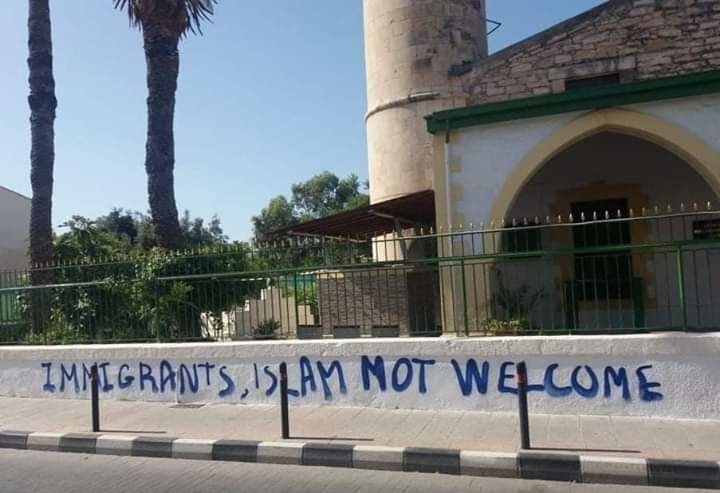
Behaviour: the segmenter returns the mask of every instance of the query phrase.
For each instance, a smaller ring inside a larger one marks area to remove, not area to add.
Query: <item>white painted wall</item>
[[[626,109],[645,113],[657,117],[689,131],[710,146],[720,151],[720,139],[718,135],[718,115],[720,111],[720,94],[712,94],[695,97],[670,100],[663,100],[654,102],[627,106]]]
[[[100,398],[175,402],[214,401],[277,405],[279,398],[277,384],[278,364],[285,360],[289,365],[289,388],[302,392],[304,375],[305,395],[291,398],[293,405],[316,404],[388,408],[473,410],[500,413],[514,413],[517,407],[516,397],[502,386],[514,387],[512,362],[527,360],[530,384],[537,385],[529,396],[532,413],[655,416],[683,418],[720,418],[720,334],[692,335],[670,333],[653,335],[525,338],[362,340],[153,345],[14,347],[0,349],[0,396],[48,398],[88,398],[89,392],[83,378],[83,364],[88,367],[94,362],[100,363],[105,391]],[[474,360],[481,371],[487,365],[487,388],[480,392],[474,384],[464,396],[452,360],[458,364],[463,377],[469,360]],[[363,384],[363,360],[374,362],[381,356],[387,380],[385,391],[380,390],[379,379],[368,372],[368,389]],[[609,380],[609,396],[605,396],[607,367],[627,375],[627,397],[623,398],[622,388]],[[323,380],[318,365],[328,370],[335,361],[342,371],[346,392],[342,391],[337,371]],[[191,391],[187,374],[179,365],[198,370],[198,388]],[[568,395],[551,396],[545,381],[549,374],[559,393]],[[151,375],[159,389],[154,393],[150,377],[144,379],[144,391],[140,385],[140,372]],[[595,385],[588,369],[598,378]],[[412,376],[408,380],[408,367],[412,367]],[[302,370],[301,358],[308,358]],[[180,387],[180,380],[184,381],[184,393]],[[507,378],[502,378],[503,363]],[[327,383],[327,398],[322,381]],[[571,385],[575,371],[575,386]]]
[[[599,134],[577,143],[541,167],[519,191],[505,219],[510,223],[515,216],[521,225],[523,217],[544,219],[548,214],[554,218],[559,213],[567,217],[569,205],[559,206],[559,192],[585,188],[602,181],[605,185],[637,188],[644,199],[641,203],[629,203],[638,213],[641,207],[672,204],[677,209],[682,202],[688,207],[710,201],[717,207],[717,196],[698,173],[676,156],[659,147],[639,139]],[[539,145],[560,130],[590,112],[575,112],[465,128],[455,131],[448,149],[450,169],[448,180],[451,192],[452,225],[487,224],[494,220],[496,226],[502,218],[491,216],[492,208],[499,194],[520,162]],[[720,95],[701,96],[631,105],[625,109],[654,116],[688,131],[720,151],[720,140],[717,135],[717,116],[720,112]],[[674,282],[668,283],[667,278],[676,274],[662,266],[667,258],[656,259],[647,269],[654,271],[658,282],[670,287],[664,291],[648,285],[650,299],[665,300],[653,309],[646,310],[646,324],[664,328],[673,321],[677,327],[680,314]],[[713,303],[707,301],[709,280],[686,296],[691,309],[689,323],[704,327],[713,326],[718,314]],[[546,292],[556,291],[554,280],[560,276],[555,266],[549,265],[519,265],[519,275],[511,276],[522,284],[529,277],[536,285],[547,278]],[[468,307],[469,324],[474,327],[487,316],[491,293],[473,280],[467,288],[475,290],[485,302]],[[580,314],[588,327],[603,328],[603,324],[625,325],[624,320],[632,320],[632,311],[616,310],[623,320],[607,320],[607,313],[597,314],[598,308],[593,308],[586,314]],[[464,309],[450,309],[450,331],[463,326]],[[546,326],[562,325],[562,313],[538,314]],[[486,241],[464,246],[464,251],[495,250],[489,235]],[[700,258],[710,272],[718,271],[717,256]],[[669,239],[669,231],[653,231],[653,240]],[[444,288],[459,293],[460,286],[450,287],[446,278]],[[447,217],[439,218],[439,225],[447,224]],[[627,196],[625,192],[605,197]],[[546,242],[544,247],[561,246]],[[685,258],[691,264],[699,259]],[[554,204],[564,210],[552,210]],[[481,277],[488,272],[480,268]],[[446,301],[454,296],[447,292]]]
[[[708,201],[717,205],[715,193],[695,170],[681,159],[657,145],[635,137],[613,133],[602,133],[588,138],[556,156],[541,168],[522,189],[508,214],[521,224],[524,219],[553,217],[562,212],[566,222],[570,206],[563,194],[593,186],[602,187],[607,198],[628,198],[628,205],[638,217],[643,208],[665,210],[670,204],[677,213],[682,203],[690,210],[695,202],[703,209]],[[644,286],[649,304],[645,311],[645,323],[650,327],[665,327],[678,326],[682,316],[679,299],[675,253],[635,252],[635,272],[644,265]],[[712,279],[720,275],[720,250],[709,250],[705,248],[696,252],[689,251],[684,255],[685,271],[698,277],[686,286],[684,295],[689,306],[688,323],[696,327],[715,327],[719,312],[712,299]],[[555,293],[557,279],[561,276],[558,263],[547,257],[542,263],[537,260],[517,261],[513,265],[515,272],[506,265],[505,280],[514,279],[517,286],[531,279],[534,285],[540,284],[546,293]],[[604,328],[605,324],[625,327],[633,321],[632,305],[621,311],[617,301],[594,300],[584,309],[578,307],[581,327]],[[692,239],[693,223],[698,217],[688,216],[670,221],[647,222],[645,236],[632,236],[633,242],[654,242]],[[542,305],[546,310],[555,304],[554,312],[535,315],[546,324],[563,320],[560,299],[551,299]],[[542,244],[545,249],[560,249],[571,245],[569,238],[545,231]],[[633,187],[633,194],[628,197],[627,186]],[[597,210],[598,217],[602,218],[605,211]],[[618,186],[617,194],[611,191]]]
[[[464,224],[486,222],[499,219],[490,217],[491,208],[499,192],[517,165],[531,150],[562,128],[589,112],[576,112],[465,128],[456,131],[449,151],[450,163],[456,163],[450,173],[450,185],[455,190],[461,191],[460,198],[453,202],[453,223]],[[720,95],[707,95],[695,97],[653,102],[627,106],[623,108],[657,117],[685,129],[720,151],[720,141],[718,137],[717,120],[720,113]],[[669,200],[678,199],[682,196],[695,194],[678,192],[670,196]],[[536,204],[539,209],[545,205]]]
[[[460,198],[452,202],[453,223],[458,224],[489,222],[495,218],[489,217],[491,209],[497,195],[516,166],[533,148],[578,117],[582,113],[569,113],[559,115],[464,128],[456,131],[449,149],[449,162],[458,163],[458,167],[450,170],[449,182],[452,190],[461,190]]]
[[[507,216],[532,219],[537,216],[543,220],[547,214],[553,217],[560,212],[567,217],[570,208],[565,204],[560,211],[551,208],[560,198],[561,193],[599,185],[607,189],[611,195],[606,198],[628,198],[630,207],[640,216],[642,206],[651,209],[657,205],[664,212],[669,204],[678,212],[680,204],[684,204],[690,211],[692,203],[698,203],[703,209],[708,201],[715,202],[717,197],[702,176],[683,160],[663,148],[642,139],[617,133],[602,133],[585,139],[561,153],[543,166],[521,190]],[[623,187],[632,185],[642,197],[642,202],[635,202],[638,197],[628,197],[627,192],[621,191],[613,194],[612,187]],[[597,211],[601,219],[604,211]]]
[[[28,237],[30,214],[30,199],[0,186],[0,271],[26,268],[28,264],[27,252],[28,248]]]

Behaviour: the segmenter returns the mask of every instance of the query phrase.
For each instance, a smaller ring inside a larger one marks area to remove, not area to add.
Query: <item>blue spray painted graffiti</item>
[[[175,393],[182,395],[211,390],[221,398],[227,398],[237,395],[241,399],[247,398],[252,389],[270,398],[279,390],[279,379],[275,365],[249,363],[245,373],[240,366],[230,367],[209,362],[174,364],[166,359],[154,364],[142,361],[115,365],[108,361],[98,361],[101,391],[107,393],[114,391],[138,391],[156,394]],[[552,398],[565,398],[573,395],[585,399],[619,399],[629,402],[635,398],[642,402],[662,401],[661,383],[651,380],[652,365],[643,365],[630,370],[622,366],[609,366],[594,367],[588,363],[564,368],[556,361],[530,372],[539,379],[528,383],[529,392],[543,393]],[[428,375],[440,370],[436,360],[405,357],[386,362],[384,358],[379,356],[360,356],[359,365],[354,365],[364,392],[433,394]],[[452,368],[450,384],[465,398],[483,396],[492,390],[500,394],[516,395],[514,363],[510,361],[500,362],[495,371],[491,362],[470,358],[463,361],[452,359],[446,367]],[[289,396],[302,399],[318,393],[327,401],[348,393],[347,371],[340,360],[325,362],[302,356],[295,367],[298,387],[288,389]],[[43,393],[86,392],[89,388],[91,363],[42,362],[40,366],[44,372]],[[239,377],[234,371],[250,376]],[[446,384],[442,382],[443,390],[447,390]]]

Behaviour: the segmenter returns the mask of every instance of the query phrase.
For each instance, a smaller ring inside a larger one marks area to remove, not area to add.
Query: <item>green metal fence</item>
[[[717,297],[720,269],[720,212],[691,210],[674,213],[656,211],[630,215],[604,213],[578,217],[530,219],[446,231],[406,231],[402,236],[337,239],[285,239],[260,246],[225,246],[203,251],[109,259],[89,259],[41,267],[25,272],[5,272],[0,275],[0,342],[6,344],[34,344],[294,338],[435,336],[443,333],[470,336],[623,333],[672,330],[716,331],[720,318]]]

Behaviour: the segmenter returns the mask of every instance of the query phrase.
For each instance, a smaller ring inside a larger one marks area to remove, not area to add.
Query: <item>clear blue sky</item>
[[[207,218],[217,213],[231,239],[244,240],[251,235],[250,219],[276,195],[289,193],[290,186],[326,169],[344,177],[353,172],[366,179],[367,173],[364,124],[365,98],[361,0],[219,0],[214,24],[205,27],[205,37],[189,37],[181,46],[181,70],[176,112],[176,192],[179,208]],[[145,69],[140,32],[129,28],[125,16],[111,8],[112,0],[50,0],[53,19],[55,74],[59,104],[56,126],[54,225],[76,214],[92,217],[104,214],[115,206],[144,211],[147,207],[144,169],[145,117]],[[0,184],[29,195],[29,130],[27,100],[26,0],[0,1],[0,44],[3,54],[3,69],[0,74]],[[491,37],[492,52],[564,19],[599,4],[603,0],[489,0],[489,17],[503,22],[503,27]]]

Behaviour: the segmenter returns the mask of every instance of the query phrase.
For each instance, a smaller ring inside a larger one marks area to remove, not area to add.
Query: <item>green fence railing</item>
[[[720,241],[713,232],[719,213],[694,211],[689,213],[574,221],[539,224],[536,220],[469,230],[405,232],[402,237],[354,239],[350,242],[286,240],[260,248],[218,247],[209,251],[167,255],[157,253],[118,259],[96,259],[60,263],[23,272],[0,273],[0,344],[47,344],[148,341],[179,341],[289,338],[434,336],[443,334],[483,336],[623,333],[676,330],[711,331],[719,327]]]

